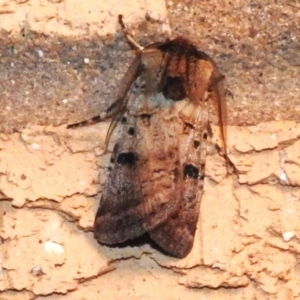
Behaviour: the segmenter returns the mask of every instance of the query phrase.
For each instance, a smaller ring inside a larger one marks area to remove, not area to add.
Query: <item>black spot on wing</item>
[[[193,146],[196,150],[200,145],[200,142],[196,140],[194,141],[193,142]]]
[[[131,126],[128,130],[128,134],[131,136],[133,136],[135,133],[135,129],[132,127]]]
[[[184,179],[188,178],[197,179],[199,175],[199,169],[193,165],[191,164],[187,164],[184,168]]]
[[[120,153],[117,158],[117,163],[118,163],[122,165],[126,165],[131,166],[135,165],[135,164],[138,159],[138,155],[134,152],[122,152],[124,153]]]

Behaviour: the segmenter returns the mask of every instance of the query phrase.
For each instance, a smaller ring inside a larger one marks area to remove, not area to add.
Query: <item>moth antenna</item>
[[[228,174],[229,168],[229,160],[227,150],[227,135],[226,124],[224,124],[224,117],[223,113],[225,108],[226,110],[226,106],[222,105],[222,101],[223,101],[222,97],[224,97],[223,92],[221,96],[221,94],[219,88],[219,84],[223,79],[224,81],[225,76],[221,74],[218,75],[218,76],[214,78],[213,87],[215,94],[217,98],[218,112],[219,122],[221,135],[222,143],[223,141],[224,154],[226,161],[226,169]]]
[[[138,53],[141,53],[144,49],[144,47],[143,47],[136,42],[133,37],[129,31],[126,27],[123,21],[123,15],[120,14],[118,17],[119,23],[122,29],[124,34],[126,37],[128,41]]]

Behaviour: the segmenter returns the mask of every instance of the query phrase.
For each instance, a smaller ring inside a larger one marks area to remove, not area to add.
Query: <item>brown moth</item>
[[[112,154],[108,177],[101,198],[94,225],[94,235],[99,242],[105,244],[118,244],[138,237],[148,232],[151,238],[164,250],[172,256],[180,258],[185,257],[192,248],[203,188],[207,147],[211,133],[209,122],[209,102],[214,101],[218,107],[223,140],[224,140],[223,121],[223,104],[219,84],[222,78],[216,65],[210,57],[197,49],[190,41],[182,37],[161,43],[155,43],[143,48],[135,43],[127,31],[120,16],[119,21],[130,42],[136,48],[136,57],[124,77],[117,99],[106,111],[105,116],[114,116],[107,136],[108,140],[117,123],[121,122],[119,137]],[[82,122],[68,126],[72,127],[85,124]],[[99,121],[102,117],[94,117],[93,121]]]

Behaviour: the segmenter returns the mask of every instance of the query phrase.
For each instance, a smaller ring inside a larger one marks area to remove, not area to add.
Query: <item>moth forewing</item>
[[[173,136],[178,132],[178,128],[171,134],[169,128],[161,128],[163,122],[160,110],[166,106],[167,101],[161,97],[158,89],[160,80],[156,76],[163,72],[164,65],[156,63],[153,58],[154,49],[143,53],[140,66],[142,70],[131,84],[127,98],[127,109],[122,118],[123,124],[119,139],[114,150],[111,170],[103,192],[95,222],[95,236],[100,242],[109,244],[120,243],[139,236],[145,232],[151,230],[166,220],[169,215],[179,208],[180,195],[176,195],[176,187],[170,178],[170,174],[177,175],[176,162],[179,158],[177,141],[169,138],[170,134]]]
[[[116,122],[120,121],[121,125],[120,133],[112,154],[111,165],[97,213],[94,226],[95,236],[100,243],[115,244],[140,236],[148,231],[151,238],[169,254],[176,257],[185,257],[192,248],[199,211],[205,172],[206,153],[209,137],[209,114],[208,103],[214,98],[217,102],[218,108],[222,108],[217,79],[219,75],[216,65],[205,53],[198,51],[192,43],[182,37],[163,43],[152,44],[144,48],[135,43],[131,36],[129,40],[134,46],[138,56],[127,72],[116,101],[107,111],[115,113],[107,138],[115,128]],[[125,28],[121,18],[121,26]]]
[[[150,237],[167,252],[176,257],[182,258],[186,256],[190,251],[193,245],[194,237],[199,211],[199,206],[202,194],[205,170],[206,154],[208,140],[209,136],[208,125],[209,120],[207,104],[210,99],[211,95],[208,91],[211,79],[214,73],[215,68],[209,61],[198,59],[198,61],[193,61],[189,66],[189,57],[186,57],[190,82],[186,83],[189,87],[189,91],[186,98],[183,102],[182,108],[179,112],[178,116],[182,121],[182,128],[179,132],[185,132],[181,139],[178,150],[180,154],[180,167],[182,170],[182,180],[177,186],[178,193],[182,195],[179,209],[162,224],[150,232]]]

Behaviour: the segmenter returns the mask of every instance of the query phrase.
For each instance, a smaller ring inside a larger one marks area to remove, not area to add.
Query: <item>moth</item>
[[[145,232],[169,255],[180,258],[185,257],[192,249],[199,212],[199,207],[203,189],[207,148],[211,136],[208,105],[212,101],[217,105],[220,124],[223,124],[223,111],[224,105],[221,93],[220,82],[223,78],[213,60],[206,54],[200,51],[187,39],[180,37],[161,43],[154,43],[144,48],[136,43],[125,27],[121,15],[119,21],[130,43],[135,48],[136,56],[125,75],[116,100],[106,111],[103,116],[94,117],[92,121],[98,121],[106,117],[113,117],[106,139],[108,141],[113,131],[119,128],[119,137],[113,149],[108,175],[94,223],[94,236],[100,243],[109,245],[118,244],[142,236]],[[70,125],[69,128],[86,124],[86,121]],[[223,140],[225,134],[221,126]]]

